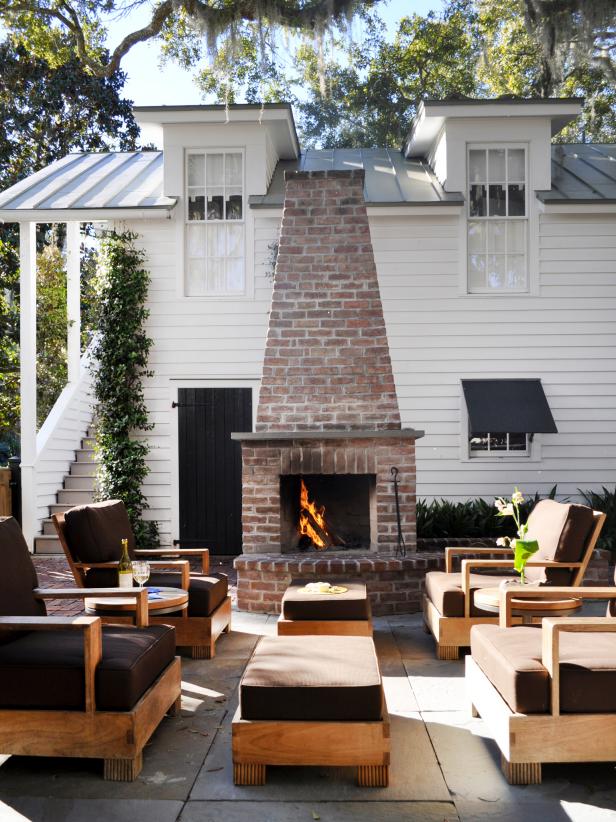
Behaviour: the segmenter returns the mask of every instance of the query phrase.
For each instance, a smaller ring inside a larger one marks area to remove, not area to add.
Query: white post
[[[28,546],[32,551],[36,524],[36,449],[37,413],[36,392],[37,388],[36,371],[37,360],[36,339],[36,222],[20,223],[20,387],[21,409],[21,473],[22,495],[22,529]]]
[[[80,316],[80,222],[67,222],[66,248],[67,252],[66,274],[67,278],[67,318],[68,322],[67,341],[67,361],[68,383],[75,383],[79,380],[80,366],[80,335],[81,331]]]

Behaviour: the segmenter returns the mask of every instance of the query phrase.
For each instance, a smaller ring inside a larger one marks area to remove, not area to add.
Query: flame
[[[299,530],[301,534],[309,537],[318,549],[322,549],[326,548],[326,544],[311,524],[310,516],[326,535],[329,536],[325,519],[325,507],[317,508],[316,504],[309,500],[307,488],[302,478],[300,493],[300,509]]]

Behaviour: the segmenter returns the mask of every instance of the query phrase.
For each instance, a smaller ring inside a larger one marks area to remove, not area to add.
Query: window
[[[480,456],[504,456],[510,454],[514,456],[524,456],[530,454],[530,435],[521,433],[486,433],[469,433],[469,452],[471,457]]]
[[[468,178],[468,293],[523,292],[528,291],[527,259],[527,221],[526,151],[524,147],[510,146],[506,147],[469,147],[467,160]]]
[[[191,296],[218,295],[240,295],[245,293],[243,158],[242,152],[228,152],[190,151],[186,157],[186,295]]]

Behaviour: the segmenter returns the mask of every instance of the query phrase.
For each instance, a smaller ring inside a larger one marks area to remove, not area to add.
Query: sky
[[[193,80],[194,70],[187,71],[172,63],[160,67],[160,50],[157,42],[147,42],[135,46],[123,60],[122,67],[128,77],[123,93],[124,97],[133,101],[137,105],[182,105],[195,104],[204,102]],[[395,30],[397,21],[402,17],[415,13],[424,14],[433,9],[440,9],[442,5],[441,0],[388,0],[379,6],[381,16],[386,23],[391,34]],[[143,25],[147,20],[142,16],[135,15],[116,22],[109,26],[108,46],[113,47],[130,31]]]

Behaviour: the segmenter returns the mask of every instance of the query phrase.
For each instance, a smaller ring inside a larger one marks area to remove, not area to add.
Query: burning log
[[[318,550],[324,550],[335,545],[344,545],[345,541],[333,533],[325,518],[325,506],[318,508],[315,502],[309,500],[307,487],[301,479],[299,531],[301,535],[309,538]]]

